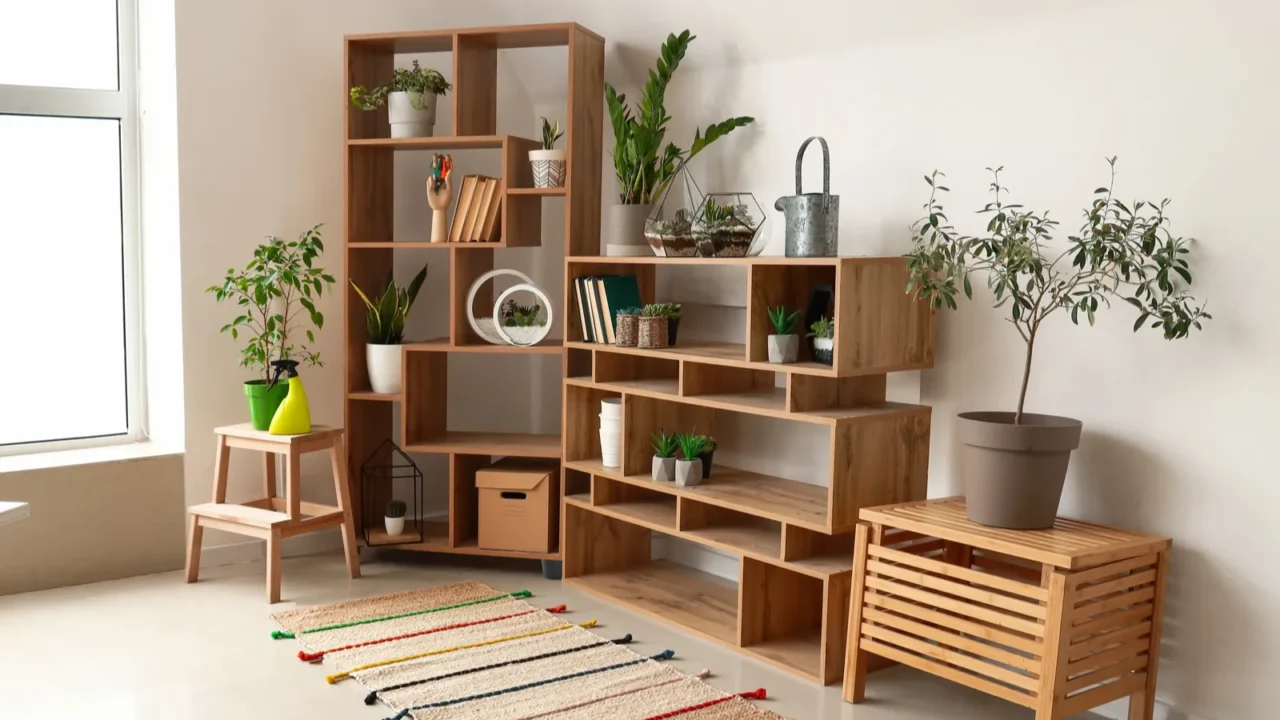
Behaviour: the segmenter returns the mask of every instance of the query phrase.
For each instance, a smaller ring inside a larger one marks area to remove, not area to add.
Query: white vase
[[[529,157],[532,167],[535,188],[557,188],[565,185],[567,171],[566,150],[562,149],[529,151]]]
[[[621,431],[602,428],[599,432],[600,436],[602,457],[602,463],[605,467],[616,468],[621,466]]]
[[[621,398],[606,398],[601,400],[601,409],[600,418],[621,418],[622,413]]]
[[[432,137],[433,133],[438,96],[431,93],[392,92],[387,94],[388,102],[388,114],[392,138]]]
[[[390,517],[384,517],[385,529],[388,535],[392,537],[398,536],[403,533],[405,524],[405,517],[394,518]]]
[[[793,334],[786,335],[768,335],[768,359],[770,363],[791,363],[796,362],[798,356],[799,342],[798,336]]]
[[[402,390],[402,345],[388,345],[366,344],[366,361],[371,388],[375,393],[384,394],[399,394]]]

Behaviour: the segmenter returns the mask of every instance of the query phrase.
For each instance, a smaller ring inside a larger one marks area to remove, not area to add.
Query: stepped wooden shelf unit
[[[824,684],[838,682],[843,675],[852,573],[853,534],[860,508],[926,497],[931,408],[886,401],[886,373],[933,366],[934,313],[904,293],[908,273],[903,258],[792,258],[688,259],[610,257],[566,258],[566,317],[578,318],[573,279],[586,275],[636,275],[644,302],[655,302],[655,270],[673,266],[725,266],[742,268],[746,276],[746,344],[710,343],[681,337],[676,346],[662,350],[629,349],[583,342],[577,322],[566,324],[567,372],[563,408],[564,498],[562,542],[566,583]],[[717,418],[727,412],[816,425],[828,437],[827,471],[802,482],[715,464],[711,479],[690,489],[651,480],[650,434],[657,429],[715,431]],[[798,363],[782,365],[767,363],[768,307],[805,308],[815,285],[833,285],[837,330],[833,366],[812,363],[805,348]],[[650,557],[654,531],[740,556],[739,583]],[[602,398],[622,398],[623,432],[622,468],[603,467],[596,419]]]
[[[345,296],[346,384],[345,415],[356,522],[363,518],[360,502],[385,503],[386,496],[359,496],[360,465],[393,431],[393,402],[401,405],[399,432],[404,450],[449,455],[449,521],[423,523],[423,542],[396,548],[436,552],[546,559],[560,558],[559,552],[532,554],[478,549],[475,474],[497,456],[560,458],[559,435],[452,431],[447,423],[447,353],[561,355],[566,351],[560,340],[548,340],[535,347],[496,346],[477,338],[467,320],[466,296],[475,278],[494,268],[495,248],[541,247],[543,198],[562,198],[565,216],[564,255],[573,257],[599,251],[603,109],[604,39],[576,23],[558,24],[346,36],[345,41],[345,87],[378,85],[391,77],[397,53],[452,53],[453,136],[390,139],[386,108],[367,113],[348,106],[346,117],[346,218],[345,255],[348,277],[364,288],[381,288],[391,274],[396,250],[436,249],[450,253],[449,335],[404,346],[403,394],[376,394],[369,389],[365,352],[367,335],[363,305],[349,285]],[[428,228],[411,240],[394,238],[393,159],[395,152],[487,150],[499,151],[506,188],[501,213],[501,241],[488,243],[427,243]],[[568,94],[565,144],[568,162],[565,188],[535,189],[527,152],[540,147],[537,140],[497,133],[498,59],[502,50],[537,47],[567,47]],[[476,309],[491,307],[494,298],[490,288],[476,297]]]

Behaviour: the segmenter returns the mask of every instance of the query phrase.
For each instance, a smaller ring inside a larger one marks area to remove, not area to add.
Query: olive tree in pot
[[[1138,311],[1134,332],[1146,326],[1160,330],[1167,340],[1185,338],[1211,316],[1185,290],[1192,280],[1188,259],[1190,240],[1172,235],[1165,212],[1169,201],[1124,203],[1113,195],[1116,158],[1110,158],[1110,184],[1095,189],[1078,235],[1069,236],[1066,248],[1051,259],[1045,254],[1057,222],[1008,200],[1007,189],[999,184],[1002,167],[991,171],[993,200],[978,212],[989,219],[983,237],[960,236],[950,224],[939,201],[941,172],[926,176],[931,192],[926,215],[913,225],[913,251],[907,256],[910,278],[906,291],[930,302],[934,308],[955,308],[959,290],[972,299],[971,275],[984,273],[996,307],[1009,311],[1009,320],[1025,343],[1025,359],[1015,412],[968,412],[959,414],[960,465],[970,520],[999,527],[1029,529],[1053,526],[1071,453],[1078,446],[1083,424],[1077,419],[1024,412],[1036,342],[1045,320],[1056,313],[1093,326],[1098,310],[1118,297]]]
[[[373,302],[351,279],[352,287],[366,306],[366,321],[368,336],[366,347],[366,364],[370,385],[373,392],[383,394],[397,394],[402,391],[403,339],[407,317],[426,278],[429,267],[425,265],[406,288],[399,288],[394,279],[390,279],[383,294]]]
[[[390,81],[371,90],[359,85],[351,88],[350,97],[352,104],[364,111],[373,111],[387,104],[391,138],[433,137],[438,96],[445,94],[453,86],[435,69],[422,69],[418,61],[414,60],[411,68],[396,68]]]

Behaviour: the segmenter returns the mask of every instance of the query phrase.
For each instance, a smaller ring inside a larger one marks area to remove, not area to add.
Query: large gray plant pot
[[[638,248],[634,252],[639,253],[639,249],[643,249],[643,255],[653,255],[644,236],[645,221],[653,209],[651,204],[634,204],[632,205],[614,205],[609,207],[605,215],[602,231],[602,240],[609,255],[632,254],[631,247]],[[628,249],[620,251],[616,248],[624,247]]]
[[[964,486],[969,520],[985,525],[1013,529],[1043,529],[1052,527],[1056,518],[1071,453],[1079,444],[1083,423],[1072,418],[1024,413],[1021,424],[1013,424],[1014,412],[969,412],[958,415],[959,463]]]

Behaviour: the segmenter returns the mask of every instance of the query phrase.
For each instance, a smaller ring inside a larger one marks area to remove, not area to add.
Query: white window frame
[[[142,318],[140,199],[140,153],[137,50],[138,44],[137,0],[117,0],[118,90],[101,90],[0,84],[0,115],[25,115],[118,120],[120,124],[121,204],[122,231],[127,429],[123,434],[40,441],[22,444],[0,445],[0,457],[127,444],[146,440],[146,391],[144,385]]]

